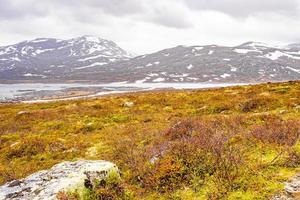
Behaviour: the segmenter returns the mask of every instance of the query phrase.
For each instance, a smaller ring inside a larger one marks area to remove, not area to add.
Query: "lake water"
[[[11,100],[15,99],[20,98],[25,95],[38,93],[39,92],[43,92],[43,93],[60,91],[60,92],[65,90],[74,88],[85,89],[101,88],[99,91],[89,96],[100,96],[105,94],[126,92],[135,91],[151,90],[167,88],[176,89],[196,89],[207,88],[222,87],[238,85],[243,85],[240,83],[127,83],[121,82],[123,83],[89,84],[82,84],[78,83],[66,84],[55,84],[35,83],[13,84],[0,84],[0,100]]]

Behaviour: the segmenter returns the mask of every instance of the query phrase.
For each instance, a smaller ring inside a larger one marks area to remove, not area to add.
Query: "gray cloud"
[[[64,9],[72,11],[75,14],[82,9],[90,9],[90,11],[94,11],[89,13],[91,15],[96,14],[100,12],[104,12],[106,14],[116,16],[120,16],[133,15],[137,13],[142,13],[145,9],[143,4],[142,1],[134,0],[83,0],[85,1],[79,0],[72,0],[70,3],[70,0],[43,0],[46,1],[51,2],[51,4],[58,8],[59,7],[63,6],[65,8]],[[97,13],[92,13],[95,12]]]
[[[0,19],[12,19],[28,17],[37,16],[44,16],[48,14],[47,12],[47,8],[43,6],[39,6],[39,4],[36,4],[34,0],[27,0],[23,1],[13,0],[0,0]]]
[[[97,18],[97,15],[104,14],[111,16],[118,17],[128,17],[138,21],[152,22],[153,23],[168,27],[179,28],[186,28],[191,26],[191,24],[186,17],[185,13],[177,7],[174,8],[174,4],[179,4],[175,1],[165,0],[163,4],[161,0],[88,0],[84,1],[80,0],[73,0],[73,5],[69,6],[69,1],[65,0],[57,0],[57,6],[65,5],[64,9],[71,11],[76,18],[79,16],[84,17],[84,19],[78,19],[86,22],[90,21],[92,23],[99,22],[94,18]],[[185,8],[185,5],[181,4],[180,5]]]
[[[149,22],[168,27],[179,28],[186,28],[191,26],[191,24],[186,17],[186,15],[183,11],[186,5],[179,4],[184,8],[180,10],[177,5],[173,10],[174,5],[179,3],[176,1],[166,0],[162,1],[156,0],[84,0],[86,1],[78,0],[42,0],[44,1],[36,0],[0,0],[0,19],[10,20],[27,17],[44,17],[52,14],[57,15],[63,12],[69,18],[71,17],[75,20],[90,24],[105,24],[104,16],[112,16],[117,18],[122,17],[128,17],[133,19],[133,20]]]
[[[191,22],[190,22],[184,18],[179,17],[181,16],[175,17],[167,14],[169,13],[160,13],[162,14],[157,14],[150,20],[153,22],[167,27],[183,29],[185,28],[189,28],[193,26]]]
[[[297,0],[184,0],[189,7],[193,9],[206,10],[210,10],[219,11],[230,15],[236,17],[246,17],[250,15],[253,15],[257,13],[266,12],[270,12],[277,13],[285,15],[293,15],[298,13],[299,4]]]
[[[86,34],[92,34],[115,41],[126,49],[139,53],[146,53],[181,44],[193,45],[210,44],[236,45],[249,40],[275,43],[299,42],[300,28],[300,13],[299,6],[300,0],[0,0],[0,45],[13,43],[37,37],[54,37],[66,39]]]

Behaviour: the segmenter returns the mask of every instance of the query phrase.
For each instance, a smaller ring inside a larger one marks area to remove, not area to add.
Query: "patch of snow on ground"
[[[250,52],[256,52],[261,53],[261,51],[248,49],[234,49],[233,51],[240,54],[246,54]]]
[[[170,74],[170,77],[175,78],[180,78],[187,77],[190,75],[188,74]]]
[[[102,51],[106,48],[100,45],[95,45],[87,50],[89,50],[89,53],[87,54],[92,54],[97,51]],[[102,54],[111,55],[111,53],[107,51],[106,52],[102,52],[104,53]]]
[[[265,57],[271,60],[276,60],[281,57],[287,55],[279,51],[274,51],[276,52],[267,53],[269,54],[265,55]]]
[[[146,57],[146,55],[141,55],[143,56],[138,56],[137,59],[142,59]]]
[[[106,62],[96,62],[92,64],[87,66],[80,67],[74,68],[77,69],[82,69],[89,68],[97,66],[101,66],[107,64]]]
[[[194,66],[191,64],[187,66],[188,71],[189,70],[193,68]]]
[[[153,65],[152,63],[149,63],[145,66],[148,67],[149,67]]]
[[[18,57],[14,57],[10,59],[16,61],[20,62],[21,61]]]
[[[191,77],[186,78],[190,80],[196,80],[194,81],[199,80],[199,78]]]
[[[265,73],[266,72],[262,69],[261,69],[257,72],[261,75],[264,75]]]
[[[261,48],[262,47],[266,49],[267,48],[281,48],[279,46],[275,46],[260,42],[252,42],[246,45],[247,46],[257,48],[257,47]]]
[[[157,78],[152,81],[154,82],[162,82],[166,79],[162,78]]]
[[[91,42],[99,43],[100,41],[98,37],[94,36],[84,36],[86,40],[86,41]]]
[[[293,55],[297,54],[295,55],[300,55],[300,51],[295,51],[297,52],[293,51],[289,51],[288,54],[295,54]]]
[[[143,83],[148,80],[147,79],[147,78],[144,79],[135,81],[135,83],[140,84],[138,83]]]
[[[210,55],[214,53],[214,50],[211,50],[207,53]]]
[[[46,76],[42,75],[35,74],[29,73],[27,73],[22,76],[27,77],[39,77],[46,78]]]
[[[199,51],[203,49],[205,47],[198,46],[196,47],[195,47],[192,49]]]
[[[286,56],[287,57],[294,59],[300,59],[300,57],[294,56],[287,53],[282,52],[277,50],[277,51],[266,54],[265,57],[271,60],[277,60],[278,58]]]
[[[295,73],[300,73],[300,69],[296,69],[291,67],[286,67],[286,68],[291,70],[292,71],[297,72]]]
[[[155,73],[151,73],[147,75],[151,77],[158,76],[160,75],[156,73]]]
[[[224,73],[224,74],[219,77],[225,78],[230,77],[231,77],[231,74]]]
[[[93,56],[81,59],[78,59],[78,61],[85,61],[95,59],[101,57],[107,57],[103,55],[95,55],[97,56]]]
[[[155,65],[159,65],[160,63],[160,61],[158,61],[154,62]]]
[[[232,59],[228,58],[226,58],[222,60],[226,61],[230,61]]]
[[[237,68],[235,67],[231,67],[231,70],[229,71],[236,72],[237,70]]]
[[[34,52],[37,54],[40,54],[48,51],[52,51],[54,49],[44,49],[42,50],[38,49]]]
[[[30,42],[34,43],[45,42],[49,40],[45,38],[44,38],[37,38],[39,39],[31,40]]]

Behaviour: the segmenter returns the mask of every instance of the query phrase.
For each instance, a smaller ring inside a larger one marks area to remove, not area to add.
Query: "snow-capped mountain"
[[[300,79],[300,51],[293,47],[287,48],[268,45],[263,43],[252,42],[248,42],[238,46],[230,47],[213,45],[201,46],[178,46],[174,48],[167,49],[151,54],[136,57],[129,60],[103,66],[102,71],[98,73],[94,68],[87,69],[91,72],[86,71],[85,75],[90,74],[89,78],[94,79],[98,78],[103,81],[112,81],[147,82],[253,82],[272,81],[295,80]],[[72,74],[74,78],[82,77],[78,74]],[[104,70],[107,76],[102,76]]]
[[[283,47],[273,46],[262,43],[254,42],[248,42],[238,46],[230,47],[214,45],[198,46],[179,46],[150,54],[139,56],[132,58],[130,54],[123,50],[114,43],[100,38],[89,36],[85,36],[69,40],[39,39],[24,42],[14,45],[0,48],[0,80],[23,80],[46,81],[56,80],[61,81],[71,80],[76,81],[123,82],[123,81],[140,83],[145,82],[254,82],[295,80],[300,79],[300,44],[293,44]]]
[[[132,56],[122,49],[113,42],[93,36],[83,36],[81,37],[75,38],[68,40],[61,40],[50,38],[40,38],[30,41],[26,41],[13,45],[0,47],[0,79],[16,80],[37,79],[65,79],[65,76],[71,74],[75,71],[91,67],[100,67],[107,64],[130,58]]]

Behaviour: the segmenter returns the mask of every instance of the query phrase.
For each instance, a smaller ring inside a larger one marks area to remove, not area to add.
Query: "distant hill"
[[[230,47],[214,45],[200,46],[179,46],[150,54],[143,55],[135,57],[119,47],[113,42],[93,36],[84,36],[68,40],[62,40],[45,38],[22,42],[14,45],[4,47],[0,47],[0,80],[19,80],[46,81],[56,80],[61,81],[73,80],[78,81],[117,82],[121,81],[142,83],[143,82],[256,82],[275,81],[296,80],[300,79],[300,44],[291,44],[284,47],[278,47],[256,42],[248,42],[235,47]]]
[[[85,69],[97,66],[98,68],[104,65],[118,61],[130,58],[131,55],[111,41],[93,36],[83,36],[81,37],[75,38],[68,40],[62,40],[50,38],[40,38],[30,41],[26,41],[13,45],[2,47],[0,47],[0,79],[19,80],[43,80],[58,79],[63,80],[67,79],[70,75],[79,70],[82,72]]]

